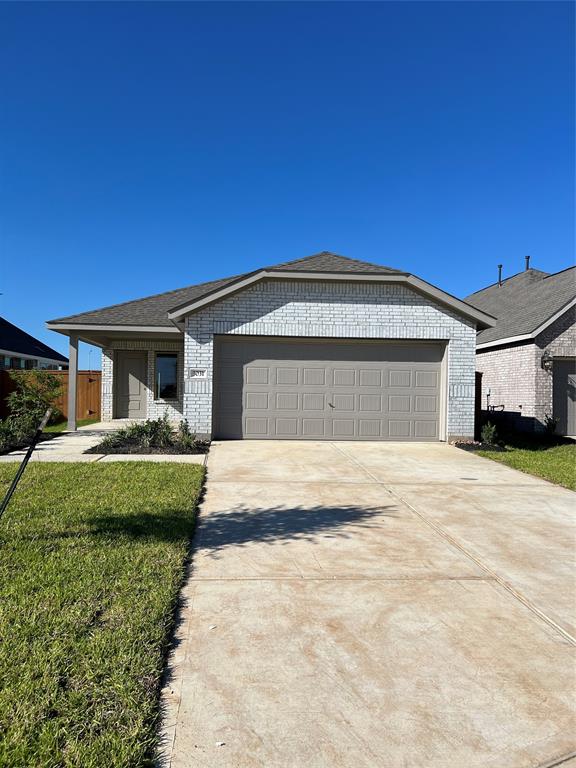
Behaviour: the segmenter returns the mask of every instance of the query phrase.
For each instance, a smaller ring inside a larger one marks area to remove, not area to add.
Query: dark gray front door
[[[115,386],[116,418],[146,418],[146,384],[147,352],[116,351],[115,356],[115,373],[114,378]]]
[[[444,348],[442,344],[315,340],[290,340],[274,338],[221,337],[216,342],[214,411],[215,437],[224,438],[339,440],[439,440],[439,429],[441,364]]]
[[[563,360],[555,360],[553,367],[553,413],[558,422],[556,430],[559,434],[576,436],[576,358]]]

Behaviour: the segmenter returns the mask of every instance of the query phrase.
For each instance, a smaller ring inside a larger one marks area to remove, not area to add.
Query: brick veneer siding
[[[547,372],[541,368],[541,356],[546,350],[554,357],[574,357],[576,353],[576,310],[572,308],[530,342],[515,346],[507,346],[495,349],[478,350],[476,368],[483,373],[482,385],[483,391],[482,409],[487,407],[486,394],[491,391],[490,404],[495,406],[503,405],[506,412],[513,416],[525,418],[513,420],[518,428],[540,431],[544,429],[546,415],[553,415],[553,372]]]
[[[498,348],[485,351],[479,350],[477,357],[477,370],[482,372],[482,409],[487,409],[488,403],[498,408],[502,406],[505,411],[518,418],[521,416],[526,418],[525,427],[531,428],[536,417],[535,388],[536,346],[531,342],[519,346]],[[518,420],[518,426],[522,426]]]
[[[102,350],[102,419],[106,421],[114,418],[113,378],[114,374],[114,359],[116,350],[142,350],[147,352],[147,364],[146,397],[147,417],[153,419],[162,417],[166,413],[171,421],[181,421],[183,414],[182,404],[183,394],[184,358],[182,341],[169,342],[157,341],[119,340],[110,343],[108,347]],[[179,396],[177,400],[154,400],[155,352],[176,352],[178,356],[178,370]]]
[[[535,404],[536,416],[540,423],[544,422],[545,414],[553,414],[553,372],[548,372],[542,369],[539,361],[545,349],[554,357],[576,357],[576,308],[573,307],[540,334],[536,337],[537,363],[535,374]]]
[[[287,280],[266,280],[186,317],[184,350],[186,371],[190,368],[206,368],[206,379],[184,379],[183,413],[193,430],[200,434],[212,434],[213,338],[215,334],[406,340],[443,340],[448,342],[448,386],[447,425],[448,437],[472,437],[474,432],[474,416],[475,324],[461,317],[405,286],[391,284]]]

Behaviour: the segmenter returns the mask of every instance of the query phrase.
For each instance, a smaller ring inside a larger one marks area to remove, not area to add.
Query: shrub
[[[497,436],[496,427],[492,422],[488,422],[482,427],[481,434],[481,439],[483,443],[490,445],[495,445]]]
[[[159,419],[131,424],[115,433],[106,436],[100,443],[89,450],[90,453],[152,453],[157,452],[180,453],[202,453],[206,452],[208,445],[207,441],[198,440],[196,435],[191,432],[187,422],[181,422],[175,430],[166,415]]]
[[[196,449],[197,445],[196,435],[191,432],[188,422],[184,421],[179,423],[178,432],[178,443],[183,451],[192,451]]]
[[[48,408],[52,408],[52,421],[56,421],[61,416],[61,412],[56,408],[54,404],[62,389],[60,379],[47,371],[41,370],[32,370],[28,371],[11,371],[10,376],[17,388],[6,398],[10,412],[10,420],[26,420],[34,422],[34,430]]]
[[[544,422],[545,432],[549,434],[554,434],[559,421],[560,420],[547,413],[545,413]]]
[[[0,453],[8,452],[11,449],[16,447],[15,437],[11,423],[7,420],[3,421],[0,421]]]

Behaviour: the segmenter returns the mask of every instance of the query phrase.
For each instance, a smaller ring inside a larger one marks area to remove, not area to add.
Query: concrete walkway
[[[112,422],[101,422],[78,428],[77,432],[66,432],[58,433],[49,439],[44,440],[38,444],[32,456],[31,461],[38,462],[107,462],[130,461],[169,462],[195,464],[204,464],[206,460],[206,454],[187,454],[183,455],[171,454],[110,454],[84,453],[99,443],[105,435],[116,431],[127,424],[130,420],[116,420]],[[27,449],[21,449],[0,457],[0,463],[22,461]]]
[[[442,444],[301,443],[263,441],[214,444],[208,462],[208,484],[195,540],[192,567],[164,694],[164,765],[174,768],[542,768],[576,766],[574,599],[575,495],[569,491]]]

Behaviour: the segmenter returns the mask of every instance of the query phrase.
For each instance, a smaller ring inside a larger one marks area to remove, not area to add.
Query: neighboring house
[[[556,432],[565,435],[576,436],[576,266],[553,274],[530,268],[526,270],[468,296],[466,301],[481,310],[497,317],[497,325],[480,331],[477,340],[477,370],[482,373],[483,408],[504,410],[517,428],[532,431],[544,430],[549,419],[557,420]]]
[[[0,369],[48,369],[53,370],[66,369],[68,365],[68,359],[53,349],[0,316]]]
[[[344,440],[443,440],[474,435],[475,343],[477,329],[489,328],[495,321],[489,315],[406,272],[325,252],[244,274],[50,321],[48,327],[70,337],[71,371],[77,367],[77,339],[102,347],[103,419],[158,417],[166,413],[171,420],[187,420],[194,433],[220,438]]]

